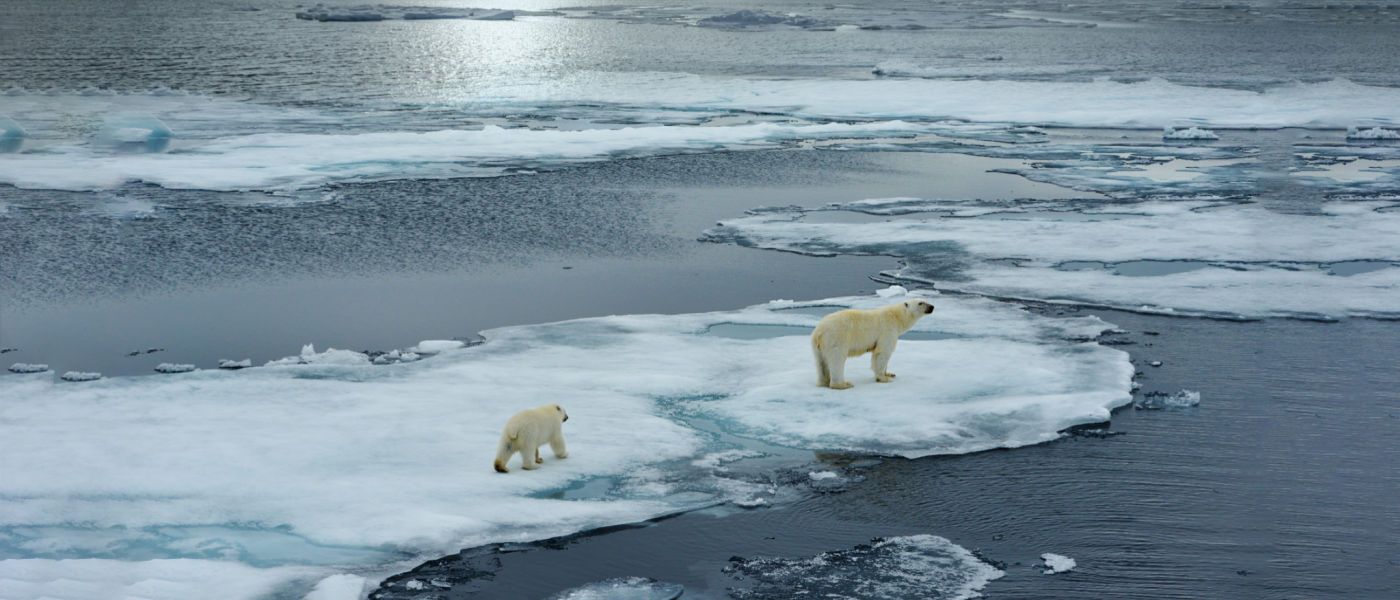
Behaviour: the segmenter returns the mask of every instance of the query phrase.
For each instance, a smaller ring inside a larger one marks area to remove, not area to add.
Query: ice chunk
[[[990,582],[1003,576],[1005,572],[979,559],[966,549],[944,538],[932,535],[917,535],[876,540],[847,550],[826,552],[810,558],[732,558],[724,571],[739,581],[730,591],[731,597],[747,600],[775,600],[797,597],[828,598],[931,598],[959,600],[981,596],[978,592]]]
[[[164,152],[169,146],[174,135],[168,126],[153,116],[133,116],[110,119],[94,138],[95,143],[123,152],[140,152],[155,153]]]
[[[1135,406],[1140,409],[1153,410],[1198,407],[1201,398],[1199,392],[1188,390],[1182,390],[1175,393],[1168,393],[1155,391],[1146,393],[1141,401],[1137,402]]]
[[[1388,129],[1377,126],[1366,129],[1359,128],[1355,126],[1350,126],[1347,131],[1347,139],[1352,140],[1400,140],[1400,131],[1393,129]]]
[[[653,579],[640,577],[624,577],[606,580],[563,591],[548,597],[548,600],[673,600],[682,596],[685,588],[678,584],[660,582]]]
[[[100,380],[102,377],[101,373],[93,372],[68,371],[59,376],[63,381],[72,382],[86,382]]]
[[[219,359],[218,368],[228,370],[235,370],[252,367],[252,363],[251,359],[234,360],[230,359]]]
[[[1072,558],[1058,554],[1048,553],[1043,553],[1041,557],[1045,567],[1044,574],[1055,574],[1070,571],[1076,567],[1076,561]]]
[[[159,363],[154,369],[156,372],[169,374],[186,373],[196,370],[195,365],[191,364],[169,363]]]
[[[1212,131],[1193,126],[1186,128],[1176,128],[1168,126],[1163,129],[1163,139],[1168,140],[1218,140],[1219,136]]]
[[[325,351],[319,353],[315,351],[314,344],[306,344],[299,355],[266,362],[267,366],[281,365],[317,364],[355,366],[367,364],[371,361],[368,356],[358,352],[329,348]]]
[[[836,24],[831,22],[795,14],[782,14],[759,10],[744,9],[735,12],[701,19],[696,22],[697,26],[706,27],[746,29],[780,27],[789,27],[805,29],[823,28],[828,29],[834,28]]]
[[[27,135],[26,130],[12,119],[0,113],[0,153],[18,152],[21,148]]]
[[[892,298],[898,296],[904,296],[909,293],[907,289],[902,286],[896,285],[892,285],[888,287],[876,291],[876,295],[882,298]]]
[[[840,478],[840,475],[832,471],[822,471],[818,472],[809,472],[809,478],[814,481],[817,481]]]
[[[49,366],[46,364],[20,363],[14,363],[7,369],[11,372],[25,374],[45,372],[49,370]]]
[[[450,350],[466,347],[466,343],[456,340],[422,340],[414,347],[408,351],[419,354],[435,354]]]

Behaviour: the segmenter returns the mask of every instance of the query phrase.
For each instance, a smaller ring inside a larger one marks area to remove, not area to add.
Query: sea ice
[[[1050,553],[1043,553],[1041,557],[1045,567],[1044,574],[1055,574],[1070,571],[1076,567],[1076,561],[1072,558],[1066,556]]]
[[[169,146],[174,135],[168,126],[153,116],[133,116],[110,119],[96,135],[94,141],[100,145],[123,152],[142,152],[157,153],[164,152]]]
[[[235,370],[253,367],[251,359],[234,360],[230,359],[220,359],[218,365],[218,369]]]
[[[26,130],[12,119],[0,113],[0,153],[18,152],[22,147],[27,134]]]
[[[116,377],[77,386],[39,377],[0,377],[0,437],[6,440],[0,463],[0,528],[24,528],[23,543],[8,551],[41,562],[0,561],[3,583],[50,594],[60,571],[72,589],[126,590],[147,580],[166,579],[174,597],[262,597],[273,584],[284,595],[305,594],[335,571],[277,566],[293,563],[329,564],[362,577],[385,564],[487,543],[535,540],[768,493],[769,485],[729,477],[704,457],[735,450],[751,452],[778,443],[805,449],[840,449],[911,456],[1013,447],[1056,439],[1067,426],[1107,420],[1111,409],[1130,401],[1131,364],[1124,352],[1081,341],[1113,328],[1095,317],[1047,318],[1005,303],[969,296],[939,296],[937,318],[921,320],[919,330],[957,335],[956,339],[903,340],[893,366],[903,365],[898,382],[878,385],[852,368],[856,389],[839,391],[817,389],[805,334],[739,340],[702,334],[717,323],[812,328],[819,317],[803,307],[876,307],[894,300],[873,295],[693,314],[612,316],[485,331],[486,344],[455,350],[411,366],[372,366],[365,354],[312,348],[271,367],[197,371],[177,377]],[[516,410],[550,402],[567,405],[570,457],[540,470],[499,475],[488,467],[502,425]],[[950,590],[986,574],[951,547],[926,540],[881,544],[872,555],[899,561],[934,555],[952,560]],[[702,421],[723,435],[692,427]],[[592,488],[584,497],[567,491]]]
[[[703,233],[708,241],[826,256],[843,254],[897,256],[907,263],[898,275],[915,280],[940,279],[938,287],[999,297],[1118,308],[1146,312],[1250,318],[1274,317],[1329,318],[1400,315],[1400,268],[1389,266],[1400,261],[1400,214],[1387,203],[1328,202],[1320,207],[1321,215],[1277,212],[1255,204],[1198,201],[1111,203],[1088,201],[1009,204],[963,203],[969,210],[996,209],[977,216],[950,217],[941,213],[958,208],[955,201],[918,202],[905,198],[866,201],[822,209],[911,214],[920,208],[935,211],[925,216],[856,223],[807,222],[800,208],[769,209],[726,222]],[[1345,277],[1329,274],[1324,265],[1348,261],[1372,261],[1377,268]],[[1152,263],[1191,263],[1187,269],[1158,269],[1156,276],[1127,276],[1124,267]],[[1117,268],[1073,269],[1067,265],[1088,262],[1106,264]]]
[[[59,376],[63,381],[72,382],[89,382],[98,380],[102,378],[101,373],[93,372],[68,371]]]
[[[1186,128],[1176,128],[1168,126],[1163,129],[1163,139],[1168,140],[1218,140],[1219,136],[1215,132],[1194,126]]]
[[[10,372],[24,374],[45,372],[49,370],[49,366],[45,364],[19,363],[13,363],[8,369]]]
[[[978,558],[966,549],[936,535],[915,535],[874,540],[848,550],[832,551],[806,558],[732,558],[724,571],[737,580],[737,585],[730,589],[731,597],[746,600],[776,600],[798,597],[825,598],[936,598],[942,600],[961,600],[980,596],[979,591],[991,581],[1004,576],[1004,572]]]
[[[838,24],[819,19],[795,14],[782,14],[761,10],[753,10],[745,9],[731,13],[699,19],[696,23],[697,26],[732,29],[744,29],[786,27],[805,29],[832,29]]]
[[[187,373],[196,370],[196,366],[192,364],[170,363],[159,363],[154,369],[156,372],[168,374]],[[221,366],[221,368],[228,368]]]
[[[422,340],[414,347],[408,351],[419,354],[435,354],[465,347],[466,343],[456,340]]]

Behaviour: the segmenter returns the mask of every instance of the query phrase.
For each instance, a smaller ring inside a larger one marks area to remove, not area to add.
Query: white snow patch
[[[1049,553],[1043,553],[1041,557],[1046,568],[1043,574],[1055,574],[1069,571],[1075,568],[1077,564],[1073,558],[1057,554]]]
[[[304,596],[303,600],[361,600],[370,590],[371,582],[363,577],[351,574],[338,574],[329,576],[317,583],[310,593]]]
[[[408,351],[419,354],[435,354],[464,347],[466,343],[456,340],[422,340],[414,347]]]
[[[18,600],[111,600],[115,599],[166,600],[189,600],[197,598],[248,599],[265,597],[287,585],[325,575],[326,569],[290,566],[286,567],[258,568],[235,562],[189,559],[123,560],[99,559],[11,559],[0,560],[0,598]]]

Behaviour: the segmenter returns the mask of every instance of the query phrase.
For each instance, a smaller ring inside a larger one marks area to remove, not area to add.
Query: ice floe
[[[0,598],[11,599],[88,600],[131,599],[154,600],[189,600],[195,598],[249,599],[267,597],[291,585],[313,582],[327,574],[327,569],[297,566],[259,568],[231,561],[180,559],[131,560],[101,559],[29,559],[9,558],[0,561]],[[333,600],[353,600],[359,598],[341,596]],[[316,600],[331,600],[322,596]]]
[[[27,135],[26,130],[12,119],[0,113],[0,153],[16,152],[20,150]]]
[[[196,366],[192,364],[182,363],[167,363],[159,363],[154,369],[157,373],[170,374],[187,373],[196,370]]]
[[[24,363],[14,363],[8,367],[9,372],[24,374],[39,373],[48,371],[50,367],[46,364]]]
[[[218,363],[218,368],[228,370],[235,370],[253,367],[251,359],[243,359],[239,360],[227,359],[220,359]]]
[[[997,203],[925,201],[926,215],[911,214],[920,206],[916,199],[896,198],[833,206],[826,210],[902,212],[906,217],[875,222],[822,222],[819,211],[785,208],[761,210],[705,231],[704,240],[826,256],[842,254],[897,256],[908,264],[899,274],[918,280],[937,280],[939,287],[999,297],[1112,307],[1151,313],[1254,318],[1266,317],[1337,318],[1349,316],[1400,318],[1400,244],[1400,213],[1389,202],[1328,202],[1319,207],[1321,214],[1285,213],[1250,204],[1197,201],[1114,203],[1079,201]],[[1327,265],[1347,261],[1369,261],[1377,267],[1348,276],[1330,274]],[[976,213],[957,214],[960,205]]]
[[[1072,558],[1054,553],[1043,553],[1041,556],[1045,569],[1043,573],[1048,575],[1066,572],[1074,569],[1077,565],[1076,561]]]
[[[1142,399],[1135,403],[1135,407],[1139,409],[1152,410],[1187,408],[1198,406],[1202,397],[1199,392],[1188,390],[1182,390],[1174,393],[1160,392],[1155,391],[1145,393]]]
[[[75,386],[43,377],[0,377],[0,435],[6,442],[0,486],[0,553],[40,562],[0,561],[3,584],[50,594],[61,571],[71,589],[140,590],[142,580],[167,579],[174,597],[203,597],[224,584],[230,597],[260,597],[273,584],[287,597],[306,593],[338,571],[365,576],[389,563],[491,542],[529,541],[721,502],[772,496],[771,482],[730,478],[730,467],[777,446],[915,456],[1013,447],[1056,439],[1067,426],[1107,420],[1111,409],[1129,402],[1132,367],[1124,352],[1084,341],[1112,327],[1095,317],[1047,318],[1009,304],[976,297],[937,296],[938,316],[918,325],[935,339],[905,339],[894,359],[898,382],[878,385],[852,365],[856,389],[839,391],[816,388],[806,333],[826,310],[885,304],[902,297],[897,289],[889,295],[775,303],[713,313],[613,316],[485,331],[486,342],[404,365],[373,366],[365,354],[307,347],[298,355],[262,368],[196,371],[176,377],[115,377]],[[488,466],[502,425],[515,410],[549,402],[567,404],[570,457],[539,471],[498,475]],[[916,538],[885,542],[855,554],[891,565],[913,559],[922,573],[935,563],[951,590],[973,585],[991,573],[939,540]],[[743,340],[704,334],[717,324],[757,327],[783,325],[774,333]]]
[[[917,125],[888,120],[880,123],[791,125],[766,123],[728,127],[657,126],[565,131],[517,129],[488,126],[482,129],[348,134],[262,134],[228,137],[192,143],[181,151],[158,154],[110,154],[80,145],[18,154],[0,163],[0,181],[17,187],[82,191],[109,188],[128,182],[144,182],[174,189],[243,190],[291,190],[313,188],[328,183],[413,178],[444,178],[501,175],[512,167],[548,167],[634,156],[771,147],[798,140],[896,135],[920,131]]]
[[[67,382],[90,382],[100,380],[102,377],[101,373],[95,372],[67,371],[60,376],[60,379]]]
[[[805,558],[733,558],[724,570],[738,581],[730,590],[731,597],[746,600],[775,600],[797,597],[828,598],[921,598],[943,600],[958,600],[979,597],[979,591],[990,582],[1003,576],[1004,572],[978,558],[966,549],[936,535],[915,535],[874,540],[848,550],[832,551]]]
[[[553,11],[528,11],[485,8],[425,6],[421,7],[379,4],[353,5],[349,6],[317,4],[313,6],[304,8],[294,13],[297,19],[325,22],[370,22],[388,20],[435,20],[452,19],[490,21],[511,21],[518,15],[554,15],[561,14]]]

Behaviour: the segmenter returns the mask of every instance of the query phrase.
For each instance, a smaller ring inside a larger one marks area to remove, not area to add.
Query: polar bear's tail
[[[502,434],[499,444],[497,454],[493,464],[495,471],[502,473],[510,472],[505,465],[509,460],[513,452],[513,442],[516,436],[514,432],[509,429]]]

